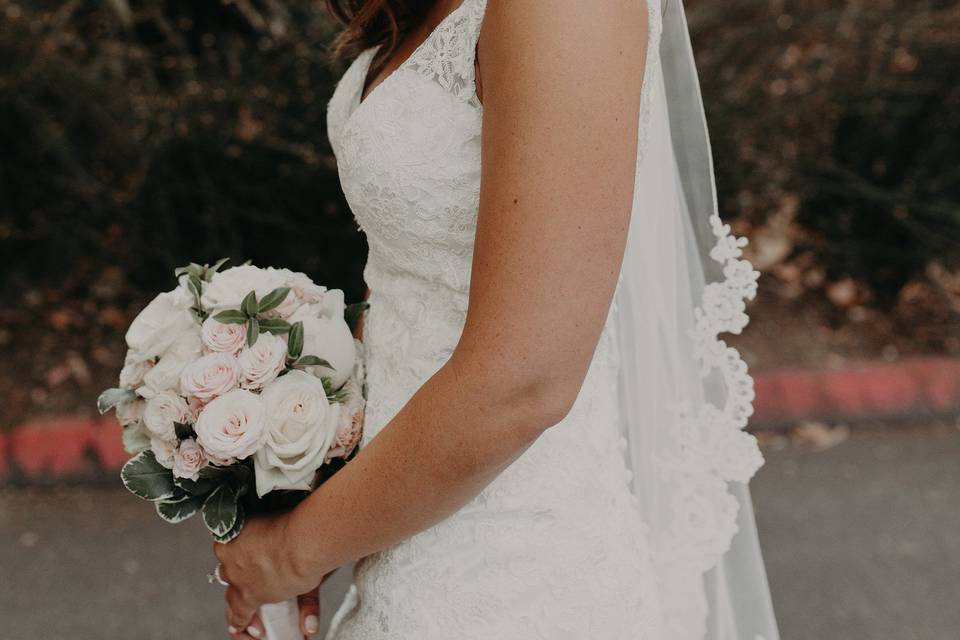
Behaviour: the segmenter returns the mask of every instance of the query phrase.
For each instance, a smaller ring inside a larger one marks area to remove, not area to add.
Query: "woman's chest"
[[[442,251],[446,245],[461,251],[466,243],[472,243],[479,197],[482,108],[477,101],[463,99],[416,68],[400,67],[360,102],[359,97],[371,50],[361,54],[340,80],[328,106],[328,132],[335,155],[342,189],[358,224],[367,234],[373,251],[376,245],[392,252]]]

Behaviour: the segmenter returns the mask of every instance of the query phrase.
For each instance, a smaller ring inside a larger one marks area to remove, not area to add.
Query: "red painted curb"
[[[6,439],[5,465],[1,472],[5,475],[31,481],[67,478],[89,478],[117,470],[130,456],[122,449],[121,428],[114,417],[109,416],[96,420],[77,418],[54,418],[25,424],[12,431]]]
[[[788,369],[769,371],[755,377],[756,400],[751,425],[757,427],[788,424],[807,419],[859,420],[892,418],[960,412],[960,360],[941,358],[927,358],[890,363],[867,363],[840,370],[810,370]]]
[[[750,424],[755,429],[794,425],[801,420],[820,419],[850,421],[960,412],[960,359],[930,358],[888,363],[868,363],[841,370],[814,370],[786,369],[763,372],[755,376],[755,411]],[[90,479],[114,474],[130,456],[123,450],[120,426],[112,415],[98,419],[54,418],[23,424],[6,434],[0,432],[0,478],[32,482],[49,482],[62,479]]]

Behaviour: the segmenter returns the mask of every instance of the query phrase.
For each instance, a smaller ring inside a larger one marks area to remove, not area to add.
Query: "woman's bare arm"
[[[383,548],[432,525],[468,502],[544,430],[562,419],[578,393],[605,320],[622,259],[634,187],[638,116],[647,31],[645,2],[617,0],[599,4],[567,0],[489,0],[483,28],[480,65],[484,86],[481,190],[469,305],[464,331],[453,355],[353,462],[306,501],[291,519],[289,534],[300,551],[300,570],[318,577],[334,567]]]
[[[288,589],[307,590],[331,569],[394,544],[438,522],[468,502],[546,430],[566,416],[579,391],[607,316],[623,255],[634,188],[638,119],[647,30],[647,11],[643,0],[609,0],[603,3],[584,3],[579,0],[489,0],[479,47],[483,87],[482,178],[469,304],[464,330],[451,358],[424,384],[387,426],[343,469],[298,506],[286,519],[280,535],[289,571],[299,582]]]

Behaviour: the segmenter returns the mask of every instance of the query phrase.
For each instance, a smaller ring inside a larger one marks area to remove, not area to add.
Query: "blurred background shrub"
[[[0,0],[0,254],[3,258],[0,350],[20,366],[0,375],[0,392],[9,400],[0,411],[0,425],[9,426],[31,413],[89,411],[96,390],[111,383],[123,354],[122,331],[135,313],[157,290],[170,288],[175,265],[227,256],[302,270],[324,284],[345,288],[349,300],[361,297],[364,243],[342,197],[325,130],[325,105],[346,64],[329,60],[327,47],[335,28],[319,0],[106,0],[102,1]],[[721,3],[691,0],[688,8],[713,141],[723,214],[752,239],[751,257],[765,274],[753,317],[758,329],[744,338],[748,357],[764,366],[821,363],[827,356],[894,358],[915,353],[960,353],[957,322],[960,311],[960,3],[941,0],[731,0]],[[796,339],[784,342],[784,324]]]

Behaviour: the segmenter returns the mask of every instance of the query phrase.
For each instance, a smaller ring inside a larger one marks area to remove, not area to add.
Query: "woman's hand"
[[[263,628],[256,614],[260,605],[300,596],[301,608],[301,626],[306,635],[315,632],[306,630],[316,621],[306,619],[319,608],[316,592],[319,579],[303,575],[296,570],[295,554],[285,534],[288,513],[250,518],[237,538],[226,544],[214,543],[214,552],[221,564],[220,574],[228,586],[226,593],[228,629],[235,640],[263,638]]]

